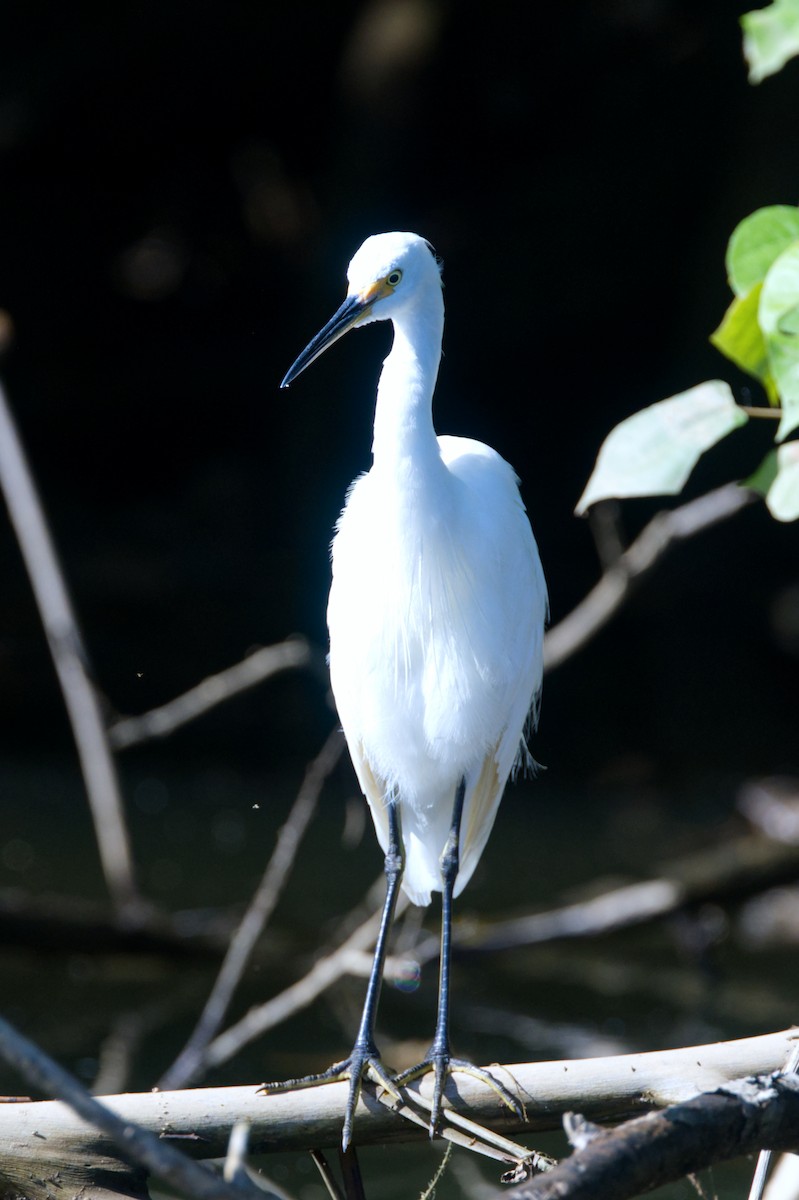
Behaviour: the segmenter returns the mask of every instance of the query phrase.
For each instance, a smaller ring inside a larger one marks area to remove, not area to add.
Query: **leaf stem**
[[[739,408],[750,417],[772,418],[779,420],[782,416],[782,409],[780,408],[757,406],[749,406],[739,405]]]

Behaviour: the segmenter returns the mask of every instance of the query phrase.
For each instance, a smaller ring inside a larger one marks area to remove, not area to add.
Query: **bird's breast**
[[[504,731],[511,678],[519,668],[511,663],[502,636],[505,623],[497,620],[495,595],[501,584],[495,545],[482,538],[479,516],[470,509],[468,492],[457,478],[391,488],[372,472],[358,480],[352,488],[333,543],[333,578],[328,609],[331,677],[338,710],[348,741],[362,744],[374,768],[389,780],[401,775],[406,793],[416,763],[421,786],[428,786],[431,770],[465,772],[495,746]]]

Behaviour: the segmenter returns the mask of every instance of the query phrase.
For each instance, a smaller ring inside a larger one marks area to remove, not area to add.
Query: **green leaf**
[[[735,298],[725,314],[720,325],[710,336],[711,343],[736,365],[762,382],[772,403],[776,403],[776,387],[772,376],[766,343],[758,321],[758,308],[762,284],[756,284],[744,298]]]
[[[734,429],[746,423],[747,415],[736,404],[729,386],[721,380],[706,382],[635,413],[614,428],[601,447],[594,470],[576,509],[579,516],[593,504],[607,498],[679,493],[701,454]]]
[[[754,85],[780,70],[789,59],[799,53],[799,0],[775,0],[772,4],[763,9],[748,12],[740,18],[744,33],[743,52],[749,67],[749,81]]]
[[[782,442],[799,424],[799,242],[787,248],[773,263],[766,276],[761,290],[758,314],[759,323],[765,339],[771,370],[779,392],[783,413],[777,433],[777,440]]]
[[[787,522],[799,519],[799,442],[793,441],[770,451],[756,471],[744,482],[745,486],[762,494],[772,515],[778,520]]]
[[[794,242],[799,240],[799,208],[786,205],[775,205],[761,208],[742,220],[734,230],[729,240],[726,257],[726,267],[730,285],[737,297],[746,297],[755,285],[763,281],[768,270],[779,255]]]

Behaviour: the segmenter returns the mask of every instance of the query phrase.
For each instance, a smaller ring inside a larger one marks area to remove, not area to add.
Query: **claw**
[[[352,1057],[335,1063],[323,1072],[281,1081],[268,1082],[261,1084],[257,1090],[257,1094],[277,1094],[319,1086],[329,1083],[338,1082],[349,1077]]]
[[[447,1054],[432,1052],[418,1064],[393,1077],[394,1086],[400,1088],[428,1074],[434,1073],[434,1086],[429,1129],[430,1138],[435,1138],[440,1123],[446,1078],[457,1071],[472,1075],[491,1088],[503,1102],[520,1120],[524,1120],[524,1112],[521,1104],[508,1089],[486,1070],[478,1067],[467,1060],[452,1058]]]
[[[374,1049],[366,1050],[355,1048],[348,1058],[334,1064],[323,1072],[289,1080],[264,1083],[257,1089],[258,1093],[276,1094],[318,1086],[349,1079],[349,1086],[342,1132],[342,1149],[346,1152],[350,1144],[355,1112],[361,1092],[363,1080],[368,1078],[388,1092],[397,1100],[401,1098],[396,1084],[383,1065],[378,1052]]]

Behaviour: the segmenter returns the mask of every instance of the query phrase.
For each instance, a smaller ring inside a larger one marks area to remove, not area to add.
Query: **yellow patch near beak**
[[[370,284],[358,294],[358,298],[361,303],[365,305],[371,305],[381,299],[393,294],[394,288],[384,279],[380,279]]]

